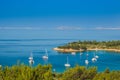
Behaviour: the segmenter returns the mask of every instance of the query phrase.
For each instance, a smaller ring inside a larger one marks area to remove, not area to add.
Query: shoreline
[[[59,52],[66,52],[64,53],[73,52],[79,52],[86,51],[82,49],[78,50],[70,49],[65,49],[57,48],[58,47],[52,49]],[[93,49],[89,49],[88,47],[87,51],[98,50],[109,51],[120,52],[120,50],[118,49],[100,49],[102,48],[95,49],[97,48]]]
[[[58,47],[52,49],[59,52],[67,52],[65,53],[70,52],[81,52],[85,50],[81,49],[79,50],[69,49],[65,49],[57,48]]]

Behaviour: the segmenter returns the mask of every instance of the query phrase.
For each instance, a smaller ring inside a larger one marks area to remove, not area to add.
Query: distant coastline
[[[65,44],[66,45],[59,46],[55,48],[52,49],[59,52],[80,52],[84,51],[99,50],[112,51],[116,52],[120,52],[120,40],[115,40],[117,41],[113,40],[111,41],[78,41]]]
[[[53,50],[60,52],[66,52],[64,53],[73,52],[81,52],[86,51],[82,49],[82,50],[69,49],[64,49],[56,47],[57,48],[53,48]],[[108,51],[120,52],[120,50],[118,49],[97,49],[97,50],[101,50]],[[91,50],[96,51],[96,49],[96,48],[92,49],[87,49],[87,51],[93,51]]]

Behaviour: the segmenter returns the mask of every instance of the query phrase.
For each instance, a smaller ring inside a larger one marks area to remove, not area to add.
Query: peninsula
[[[95,40],[91,41],[77,41],[68,43],[64,45],[59,46],[53,49],[59,52],[78,52],[90,50],[102,50],[111,51],[120,52],[120,40],[105,41],[98,41]]]

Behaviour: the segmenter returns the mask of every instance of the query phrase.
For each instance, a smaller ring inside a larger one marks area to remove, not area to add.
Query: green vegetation
[[[66,70],[62,73],[52,72],[52,66],[50,65],[43,65],[43,66],[39,64],[38,66],[34,67],[32,67],[24,65],[15,65],[11,67],[1,67],[0,70],[0,80],[120,80],[120,71],[111,71],[107,68],[104,72],[97,72],[97,68],[95,67],[91,67],[87,69],[83,66],[78,66],[77,64],[74,68],[70,68]]]
[[[113,41],[115,40],[111,41],[98,41],[92,40],[94,41],[78,41],[69,43],[62,46],[58,46],[58,48],[67,49],[73,49],[77,50],[82,49],[84,50],[89,49],[95,49],[96,47],[102,49],[120,49],[120,40]]]
[[[9,66],[2,68],[1,66],[0,71],[0,80],[52,80],[52,76],[51,65],[43,65],[45,66],[39,65],[35,67],[33,67],[22,65],[14,65],[16,66],[8,67]]]

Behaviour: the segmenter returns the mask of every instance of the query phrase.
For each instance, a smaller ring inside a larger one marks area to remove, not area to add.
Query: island
[[[84,40],[86,41],[82,41],[78,40],[80,41],[71,42],[64,45],[59,46],[55,48],[52,49],[59,52],[66,52],[64,53],[71,52],[80,52],[90,50],[102,50],[111,51],[120,52],[120,40],[105,41],[95,41],[97,40],[88,41]]]

